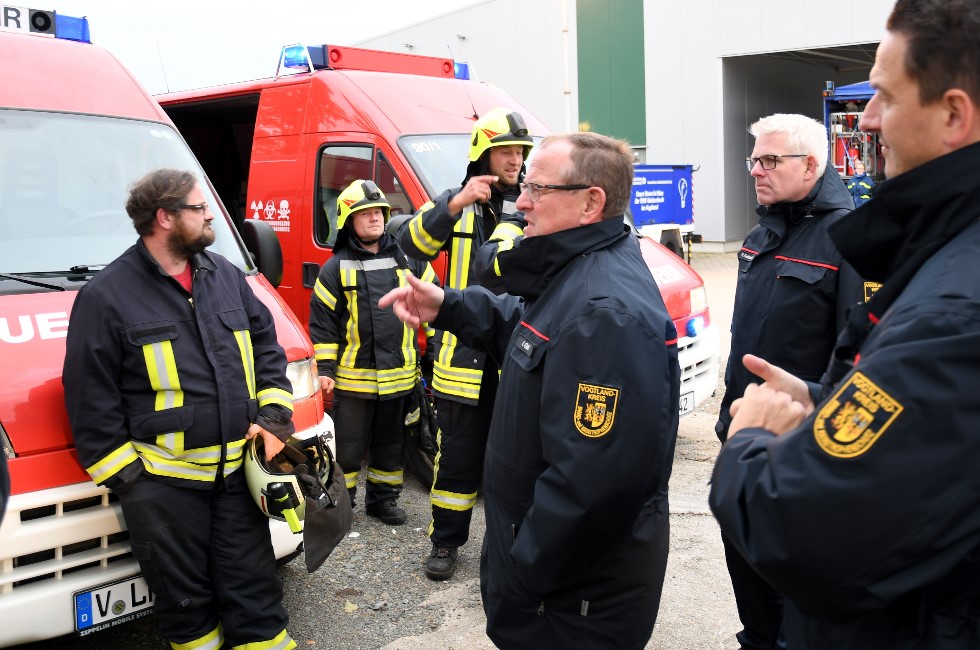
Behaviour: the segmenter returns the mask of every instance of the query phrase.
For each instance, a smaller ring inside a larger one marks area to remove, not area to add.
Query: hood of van
[[[61,379],[70,310],[76,295],[75,291],[50,292],[0,296],[0,357],[3,369],[3,378],[0,382],[0,420],[18,456],[72,447],[70,429],[65,408]]]

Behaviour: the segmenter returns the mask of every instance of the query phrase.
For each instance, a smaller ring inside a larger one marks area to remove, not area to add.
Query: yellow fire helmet
[[[349,216],[356,211],[372,207],[381,207],[384,213],[384,220],[386,225],[390,217],[390,206],[383,193],[372,180],[354,180],[339,196],[337,202],[337,231],[342,230]]]
[[[527,160],[530,151],[534,145],[533,140],[520,113],[510,112],[505,108],[495,108],[486,113],[476,121],[472,130],[472,138],[469,153],[469,161],[476,162],[488,148],[507,145],[520,145],[524,147],[524,159]]]

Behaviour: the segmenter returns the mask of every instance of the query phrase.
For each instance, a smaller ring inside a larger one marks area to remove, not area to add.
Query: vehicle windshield
[[[139,238],[124,208],[129,186],[151,170],[167,167],[191,171],[197,178],[216,216],[212,225],[216,233],[215,243],[210,247],[246,271],[249,267],[226,217],[218,211],[219,200],[211,193],[199,164],[173,128],[163,124],[118,118],[18,110],[0,110],[0,273],[27,275],[62,275],[74,267],[96,269],[111,262]]]
[[[428,134],[403,136],[398,141],[400,149],[409,161],[430,197],[437,196],[447,189],[459,187],[465,175],[470,145],[470,134]],[[543,138],[534,137],[535,144],[539,144]],[[534,157],[533,148],[529,160]]]

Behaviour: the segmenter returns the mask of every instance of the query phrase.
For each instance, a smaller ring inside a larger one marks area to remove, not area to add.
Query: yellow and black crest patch
[[[874,294],[876,292],[881,288],[882,284],[874,282],[864,282],[864,301],[868,301]]]
[[[574,423],[577,430],[585,436],[595,438],[605,435],[611,428],[614,422],[620,389],[597,385],[579,383],[574,418]]]
[[[904,407],[860,372],[855,372],[837,392],[820,410],[813,424],[814,436],[819,446],[830,455],[841,458],[854,458],[866,452],[903,411]]]

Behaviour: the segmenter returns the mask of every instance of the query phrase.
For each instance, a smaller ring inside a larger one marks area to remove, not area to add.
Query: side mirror
[[[242,225],[241,234],[247,250],[249,251],[258,269],[274,287],[278,287],[282,282],[284,265],[281,245],[275,231],[264,221],[253,219],[245,219]]]

